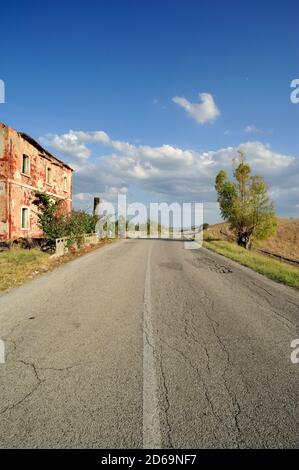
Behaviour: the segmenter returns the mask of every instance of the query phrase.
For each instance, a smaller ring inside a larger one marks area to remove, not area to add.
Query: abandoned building
[[[0,122],[0,241],[12,241],[19,238],[37,238],[42,237],[42,232],[37,222],[36,207],[32,204],[35,192],[44,192],[56,199],[62,200],[62,208],[68,213],[72,208],[72,168],[54,156],[31,137]]]

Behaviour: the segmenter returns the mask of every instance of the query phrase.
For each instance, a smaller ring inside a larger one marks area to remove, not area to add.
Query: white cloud
[[[128,142],[111,139],[105,132],[71,132],[61,135],[47,136],[47,144],[63,154],[75,170],[74,178],[75,200],[84,201],[91,194],[97,194],[105,200],[114,200],[118,192],[127,192],[139,201],[141,196],[149,201],[155,198],[166,201],[185,201],[196,200],[208,203],[214,203],[216,199],[214,184],[215,177],[218,171],[223,168],[230,172],[232,168],[232,161],[237,155],[237,150],[243,150],[255,174],[263,175],[270,186],[273,196],[282,212],[289,213],[291,206],[295,212],[295,207],[299,200],[298,188],[299,172],[299,160],[292,156],[274,152],[271,147],[260,142],[245,142],[236,147],[228,147],[203,152],[192,149],[185,149],[166,144],[156,147],[141,145],[134,145]],[[105,155],[97,156],[89,149],[90,145],[105,149]]]
[[[91,200],[89,199],[93,196],[89,193],[77,193],[74,195],[74,199],[78,201],[80,201]]]
[[[288,169],[295,160],[294,157],[280,154],[272,151],[269,145],[266,145],[260,142],[248,142],[240,145],[240,150],[242,150],[253,167],[262,174],[266,176],[277,174],[282,174],[283,170]]]
[[[248,125],[244,128],[244,132],[249,133],[259,133],[263,132],[259,129],[253,124],[252,125]]]
[[[105,132],[101,131],[94,132],[90,133],[83,132],[81,131],[77,132],[70,130],[69,132],[61,135],[56,135],[48,134],[45,136],[40,138],[41,143],[45,145],[51,145],[57,150],[63,153],[64,155],[69,156],[80,162],[86,161],[90,156],[91,152],[87,145],[88,143],[97,142],[103,144],[108,144],[110,140],[108,136]]]
[[[220,112],[216,104],[212,95],[208,93],[199,93],[200,103],[192,103],[183,97],[176,96],[172,98],[172,101],[177,104],[185,110],[189,116],[191,116],[197,123],[202,124],[208,122],[212,122],[220,116]]]
[[[44,137],[40,139],[42,144],[47,145],[52,145],[56,149],[61,152],[65,155],[76,159],[80,161],[87,160],[91,153],[82,140],[77,134],[71,130],[66,134],[60,135],[53,135],[49,134]]]

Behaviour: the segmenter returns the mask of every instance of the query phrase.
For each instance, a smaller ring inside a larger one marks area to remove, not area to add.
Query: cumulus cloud
[[[183,97],[176,96],[172,98],[172,101],[184,109],[188,115],[194,119],[197,123],[202,124],[209,122],[213,122],[215,120],[220,116],[220,112],[216,104],[212,95],[208,93],[199,93],[200,103],[192,103]]]
[[[56,135],[48,134],[45,136],[40,138],[41,143],[44,145],[50,145],[63,154],[72,158],[80,161],[87,160],[91,153],[91,152],[82,141],[76,133],[70,130],[68,133],[61,135]]]
[[[116,197],[118,192],[129,192],[137,201],[141,197],[149,201],[155,198],[166,201],[196,201],[208,203],[215,209],[216,194],[214,188],[215,176],[220,169],[225,169],[231,173],[233,159],[237,156],[237,151],[242,149],[255,174],[263,175],[270,186],[272,194],[280,211],[289,215],[298,211],[296,206],[299,202],[299,192],[298,188],[299,170],[298,160],[293,156],[278,153],[272,150],[270,146],[257,141],[251,141],[243,143],[236,147],[228,147],[202,152],[192,149],[185,149],[166,144],[156,147],[144,145],[135,145],[128,142],[113,139],[106,133],[102,131],[92,132],[79,132],[71,131],[67,134],[47,136],[48,145],[62,154],[75,170],[74,179],[75,199],[82,202],[91,194],[97,194],[106,200],[112,200]],[[97,149],[103,155],[95,154],[95,143]],[[92,145],[93,152],[88,147]]]

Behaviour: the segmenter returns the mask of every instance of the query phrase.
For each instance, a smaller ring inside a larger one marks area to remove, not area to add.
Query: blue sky
[[[231,160],[239,146],[243,146],[254,169],[268,180],[279,215],[299,216],[299,143],[298,138],[299,106],[290,102],[290,81],[299,77],[298,2],[290,0],[273,2],[224,0],[195,1],[189,0],[95,1],[12,1],[1,6],[1,52],[0,75],[6,86],[6,104],[0,104],[0,120],[39,139],[55,153],[73,165],[76,171],[74,190],[75,204],[88,208],[95,193],[109,200],[120,189],[127,192],[132,200],[199,200],[207,203],[206,219],[211,222],[219,219],[213,188],[213,180],[218,168],[231,167]],[[106,132],[108,139],[95,131]]]

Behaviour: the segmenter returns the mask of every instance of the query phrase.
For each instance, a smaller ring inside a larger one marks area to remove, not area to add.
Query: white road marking
[[[4,341],[0,339],[0,364],[5,364],[5,345]]]
[[[157,449],[162,448],[161,433],[159,415],[158,388],[155,361],[155,346],[151,308],[151,275],[150,271],[152,244],[149,250],[147,264],[144,291],[143,331],[143,449]]]

